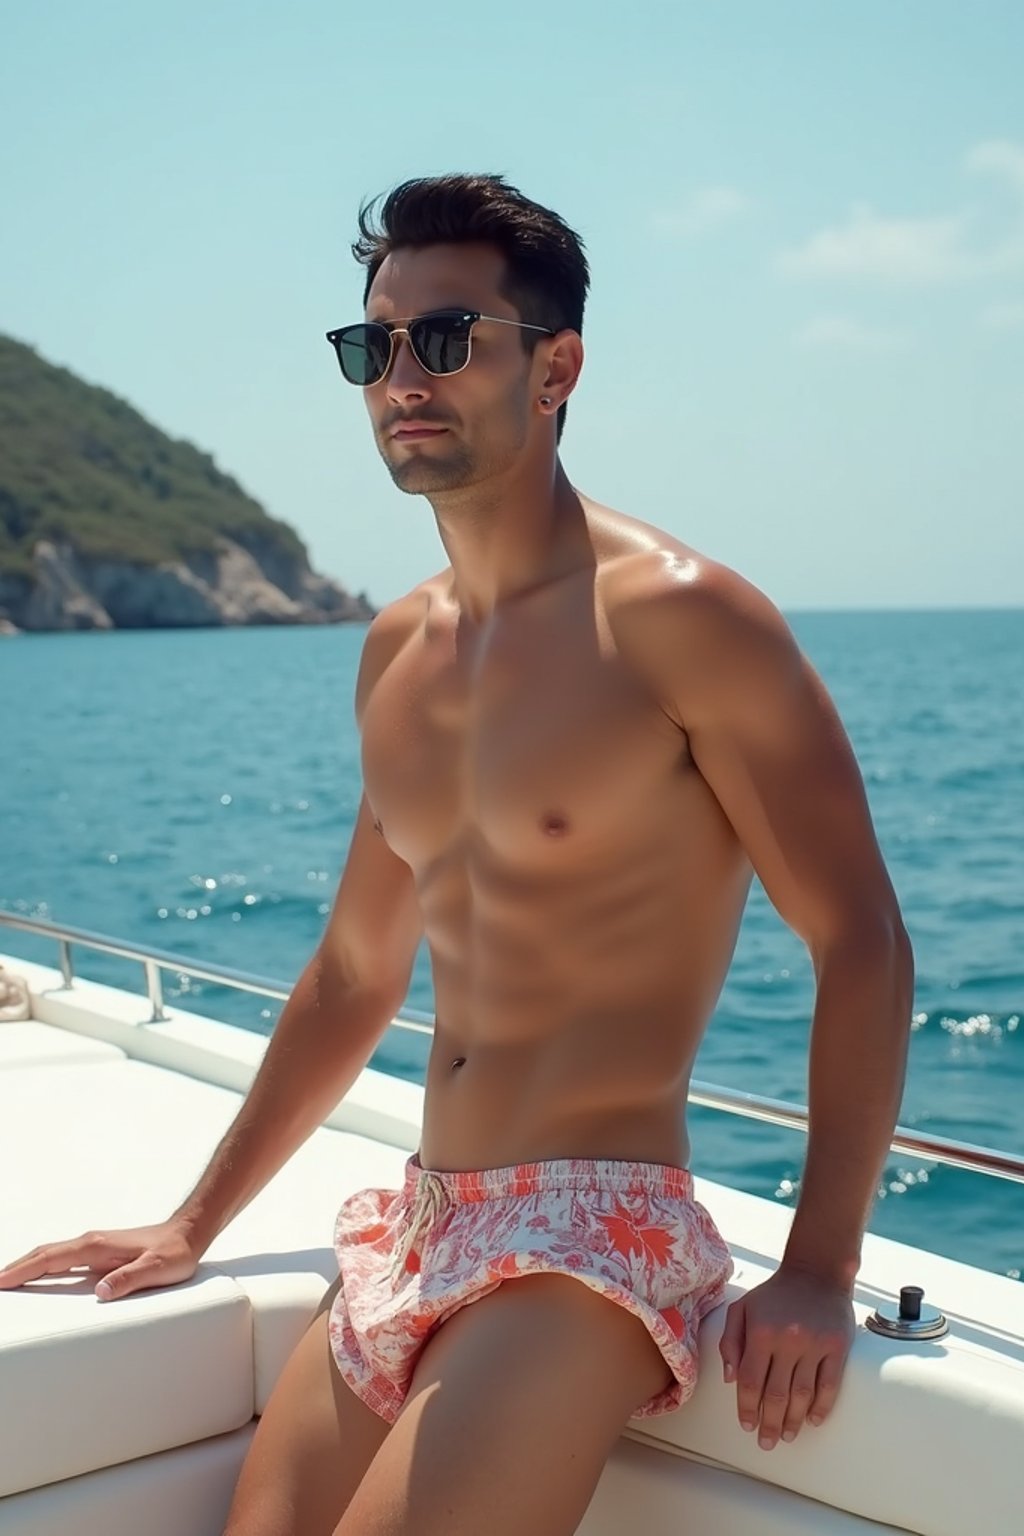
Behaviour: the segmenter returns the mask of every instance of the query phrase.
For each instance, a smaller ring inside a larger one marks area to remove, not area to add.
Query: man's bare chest
[[[467,840],[482,843],[504,859],[516,862],[558,857],[554,849],[586,851],[608,843],[651,813],[653,801],[666,794],[687,764],[685,738],[614,650],[574,631],[536,629],[470,652],[450,643],[411,645],[393,661],[374,689],[363,718],[363,769],[367,796],[391,847],[416,870]]]

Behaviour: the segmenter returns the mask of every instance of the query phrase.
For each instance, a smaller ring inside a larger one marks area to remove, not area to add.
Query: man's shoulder
[[[452,573],[451,566],[421,581],[400,597],[385,605],[374,618],[367,631],[365,646],[386,649],[389,644],[402,643],[421,627],[427,619],[444,608],[450,606],[451,599]]]
[[[739,642],[786,626],[779,609],[765,593],[741,573],[657,527],[632,519],[624,519],[631,536],[626,547],[602,564],[601,584],[604,609],[612,630],[623,629],[657,640],[670,637],[695,643],[703,639],[717,645],[733,636]]]
[[[749,694],[798,668],[802,663],[796,641],[779,609],[763,591],[739,572],[651,525],[634,525],[643,529],[642,546],[624,550],[601,566],[602,609],[617,649],[660,700],[671,700],[673,718],[733,694]]]
[[[425,579],[401,596],[382,607],[369,625],[363,645],[356,691],[356,710],[359,717],[373,687],[397,655],[416,634],[421,632],[433,608],[442,602],[449,570]]]

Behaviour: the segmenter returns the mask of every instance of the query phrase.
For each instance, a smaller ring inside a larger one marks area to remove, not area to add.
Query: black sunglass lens
[[[441,375],[458,371],[467,365],[469,354],[471,323],[464,315],[433,315],[417,320],[410,328],[410,339],[417,357],[425,369],[434,374]]]
[[[336,343],[336,350],[344,377],[351,383],[364,387],[374,384],[384,376],[390,356],[391,342],[389,333],[381,326],[367,324],[348,327],[339,334]]]

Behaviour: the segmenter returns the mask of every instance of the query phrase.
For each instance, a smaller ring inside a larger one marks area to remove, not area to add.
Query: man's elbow
[[[909,1031],[912,1016],[915,979],[915,962],[912,944],[901,915],[897,910],[892,920],[890,943],[894,987],[900,1000],[900,1017],[906,1021],[906,1026]]]
[[[873,967],[884,982],[893,1002],[893,1015],[909,1033],[911,1023],[915,977],[915,965],[912,943],[898,908],[894,903],[891,910],[875,914],[874,921],[865,926],[861,939],[864,963]]]
[[[881,987],[892,1000],[892,1012],[910,1028],[915,977],[914,955],[910,938],[897,905],[893,902],[890,908],[876,908],[847,917],[812,956],[820,985],[824,971],[831,970],[876,977]]]

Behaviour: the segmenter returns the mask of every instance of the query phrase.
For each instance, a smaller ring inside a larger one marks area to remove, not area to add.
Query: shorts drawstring
[[[409,1224],[402,1241],[396,1250],[390,1272],[392,1279],[401,1275],[407,1258],[419,1235],[436,1220],[447,1203],[447,1195],[443,1181],[435,1174],[428,1170],[422,1170],[419,1176],[416,1192],[409,1218]]]

